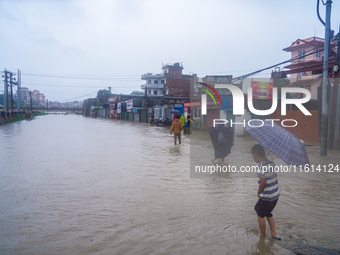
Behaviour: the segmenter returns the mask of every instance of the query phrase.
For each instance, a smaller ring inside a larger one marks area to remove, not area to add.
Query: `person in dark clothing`
[[[214,148],[214,151],[215,161],[219,159],[223,161],[231,152],[231,148],[233,144],[233,129],[222,124],[218,125],[215,126],[217,127],[211,127],[209,130],[210,137]]]

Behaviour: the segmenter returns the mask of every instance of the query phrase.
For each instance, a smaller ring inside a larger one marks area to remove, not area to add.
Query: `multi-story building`
[[[21,90],[21,100],[26,104],[30,103],[29,102],[29,89],[25,87],[22,87]]]
[[[44,94],[43,93],[39,93],[39,104],[42,106],[46,106],[46,98]]]
[[[302,87],[308,89],[311,93],[312,99],[317,99],[317,88],[320,86],[323,67],[324,47],[324,39],[316,37],[312,37],[305,39],[298,39],[292,43],[289,47],[283,49],[284,51],[291,52],[291,64],[284,67],[291,70],[283,72],[286,74],[290,74],[290,78],[291,86],[296,87]],[[335,64],[336,48],[336,42],[332,41],[330,46],[329,63],[328,62],[329,73],[331,73],[333,68]]]
[[[45,96],[42,92],[41,94],[38,90],[33,90],[32,93],[32,100],[37,103],[37,104],[41,106],[45,106],[46,104]]]
[[[181,63],[175,63],[173,64],[166,64],[162,66],[162,70],[163,70],[161,74],[157,74],[147,73],[142,75],[141,79],[147,82],[140,87],[143,89],[147,89],[147,95],[155,95],[162,96],[164,95],[180,97],[190,97],[190,90],[193,86],[197,77],[195,74],[189,75],[182,74],[183,67]]]
[[[205,83],[212,86],[213,87],[215,87],[215,84],[231,84],[233,76],[231,75],[208,75],[203,78],[203,83]],[[217,91],[219,94],[220,95],[229,95],[230,93],[231,92],[227,89],[217,89]]]

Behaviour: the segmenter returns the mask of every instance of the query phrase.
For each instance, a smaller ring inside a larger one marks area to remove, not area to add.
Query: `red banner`
[[[266,82],[252,81],[251,84],[253,96],[253,99],[272,99],[273,82]]]

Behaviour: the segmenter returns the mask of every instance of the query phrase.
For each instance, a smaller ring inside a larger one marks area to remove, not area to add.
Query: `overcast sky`
[[[161,73],[162,63],[182,62],[185,74],[196,73],[200,77],[210,74],[231,74],[235,77],[290,59],[290,54],[281,50],[296,40],[315,36],[324,37],[324,27],[317,18],[316,9],[316,0],[232,0],[57,0],[0,0],[0,68],[15,72],[20,69],[22,73],[22,85],[32,90],[36,89],[45,94],[48,100],[64,102],[95,97],[97,91],[111,86],[113,92],[126,94],[139,89],[144,82],[139,77],[145,73]],[[338,33],[340,20],[340,1],[333,1],[331,27]],[[325,18],[325,6],[320,3],[320,15]],[[4,86],[0,85],[0,94]]]

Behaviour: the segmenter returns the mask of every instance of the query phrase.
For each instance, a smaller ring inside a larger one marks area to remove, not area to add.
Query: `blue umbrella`
[[[172,110],[171,113],[174,114],[179,114],[181,112],[178,110]]]
[[[280,158],[285,162],[292,165],[298,166],[302,166],[309,165],[309,161],[307,153],[305,148],[302,142],[295,136],[290,132],[274,122],[275,121],[257,120],[251,120],[245,128],[248,133],[255,139],[265,148]]]

